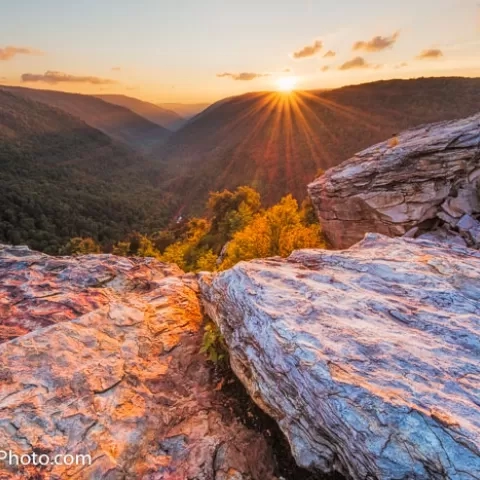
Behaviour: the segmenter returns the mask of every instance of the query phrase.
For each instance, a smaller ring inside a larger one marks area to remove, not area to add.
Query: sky
[[[281,86],[309,89],[331,88],[382,79],[453,75],[480,76],[480,0],[168,0],[85,0],[74,2],[59,0],[0,0],[0,84],[16,85],[84,93],[112,93],[129,95],[156,103],[171,102],[191,103],[210,102],[251,91],[275,90]]]

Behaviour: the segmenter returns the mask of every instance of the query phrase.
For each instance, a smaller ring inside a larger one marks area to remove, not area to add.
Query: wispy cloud
[[[324,54],[323,57],[324,58],[329,58],[334,57],[336,56],[336,52],[331,50],[330,50]]]
[[[92,76],[80,76],[68,74],[56,71],[48,71],[43,74],[36,74],[26,73],[21,76],[22,82],[39,82],[51,84],[64,83],[86,83],[96,85],[110,85],[118,83],[114,80]]]
[[[380,36],[374,36],[371,40],[367,41],[359,41],[355,42],[353,46],[353,50],[356,51],[362,50],[368,52],[378,52],[387,49],[392,48],[396,42],[400,34],[397,30],[393,35],[384,37]]]
[[[123,69],[119,66],[114,66],[116,67],[112,67],[111,70],[111,71],[118,72],[119,72]]]
[[[217,77],[222,78],[229,77],[237,81],[250,81],[258,78],[267,77],[271,75],[269,74],[255,73],[247,72],[239,73],[237,74],[225,72],[226,73],[217,74]]]
[[[39,50],[25,47],[7,46],[0,49],[0,61],[6,61],[11,59],[18,55],[44,55],[44,52]]]
[[[331,67],[329,66],[323,66],[321,69],[322,72],[326,72],[330,70]]]
[[[382,65],[376,64],[370,64],[362,57],[355,57],[355,58],[346,62],[339,67],[339,70],[345,70],[365,68],[376,69],[382,68]]]
[[[323,46],[322,42],[317,40],[312,45],[308,45],[293,53],[292,56],[295,59],[301,59],[311,57],[317,54],[323,47]]]
[[[426,49],[428,50],[423,50],[417,57],[417,59],[424,60],[433,59],[437,59],[443,57],[443,52],[439,49]]]
[[[404,68],[408,66],[408,63],[404,62],[401,63],[394,66],[395,69],[399,69]]]

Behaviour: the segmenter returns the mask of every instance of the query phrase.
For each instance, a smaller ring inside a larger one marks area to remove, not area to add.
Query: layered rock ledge
[[[375,232],[391,236],[418,236],[425,232],[450,243],[457,243],[480,249],[480,114],[465,119],[428,125],[406,131],[386,142],[370,147],[338,166],[329,170],[308,186],[308,191],[323,227],[323,231],[334,248],[347,248],[361,240],[366,232]]]
[[[33,252],[26,248],[0,246],[0,317],[5,339],[20,335],[0,345],[0,450],[11,451],[16,455],[48,455],[52,460],[57,455],[91,455],[91,464],[56,465],[19,467],[0,462],[0,479],[93,479],[204,480],[275,479],[272,452],[263,435],[244,426],[236,417],[213,375],[211,366],[200,352],[204,320],[197,294],[197,283],[178,269],[150,259],[129,259],[105,255],[55,258]]]
[[[337,471],[354,480],[377,479],[439,479],[471,480],[480,477],[480,253],[463,247],[444,247],[434,243],[369,234],[364,241],[345,251],[304,250],[295,252],[287,259],[273,259],[244,262],[218,275],[203,275],[200,284],[207,312],[220,327],[229,349],[232,367],[258,405],[275,418],[288,438],[298,465],[319,472]]]

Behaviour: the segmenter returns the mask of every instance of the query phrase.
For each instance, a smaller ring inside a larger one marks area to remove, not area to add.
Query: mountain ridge
[[[149,152],[152,148],[157,147],[164,142],[171,132],[128,109],[105,101],[92,95],[77,94],[52,90],[44,90],[21,87],[0,86],[0,89],[58,108],[71,115],[80,119],[92,127],[103,132],[115,140],[123,143],[142,152]]]
[[[306,185],[313,180],[318,170],[325,170],[336,165],[372,144],[388,139],[398,132],[422,124],[472,115],[480,110],[480,80],[456,77],[391,80],[344,87],[334,90],[317,90],[287,94],[268,92],[257,92],[229,98],[216,103],[195,117],[180,130],[171,136],[157,153],[167,167],[169,180],[165,187],[175,192],[189,192],[184,202],[186,211],[199,212],[210,190],[235,189],[238,185],[249,185],[259,190],[269,204],[276,203],[284,194],[291,193],[300,200],[306,196]]]
[[[98,94],[94,96],[110,103],[124,107],[154,123],[164,128],[171,130],[176,130],[182,126],[185,121],[185,119],[173,110],[163,108],[158,105],[133,97],[125,95],[109,94]]]

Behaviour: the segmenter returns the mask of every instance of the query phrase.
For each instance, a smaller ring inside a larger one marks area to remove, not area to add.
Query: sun
[[[283,92],[290,92],[295,89],[295,88],[297,84],[297,78],[292,76],[285,76],[287,77],[282,77],[278,78],[276,83],[278,91]]]

